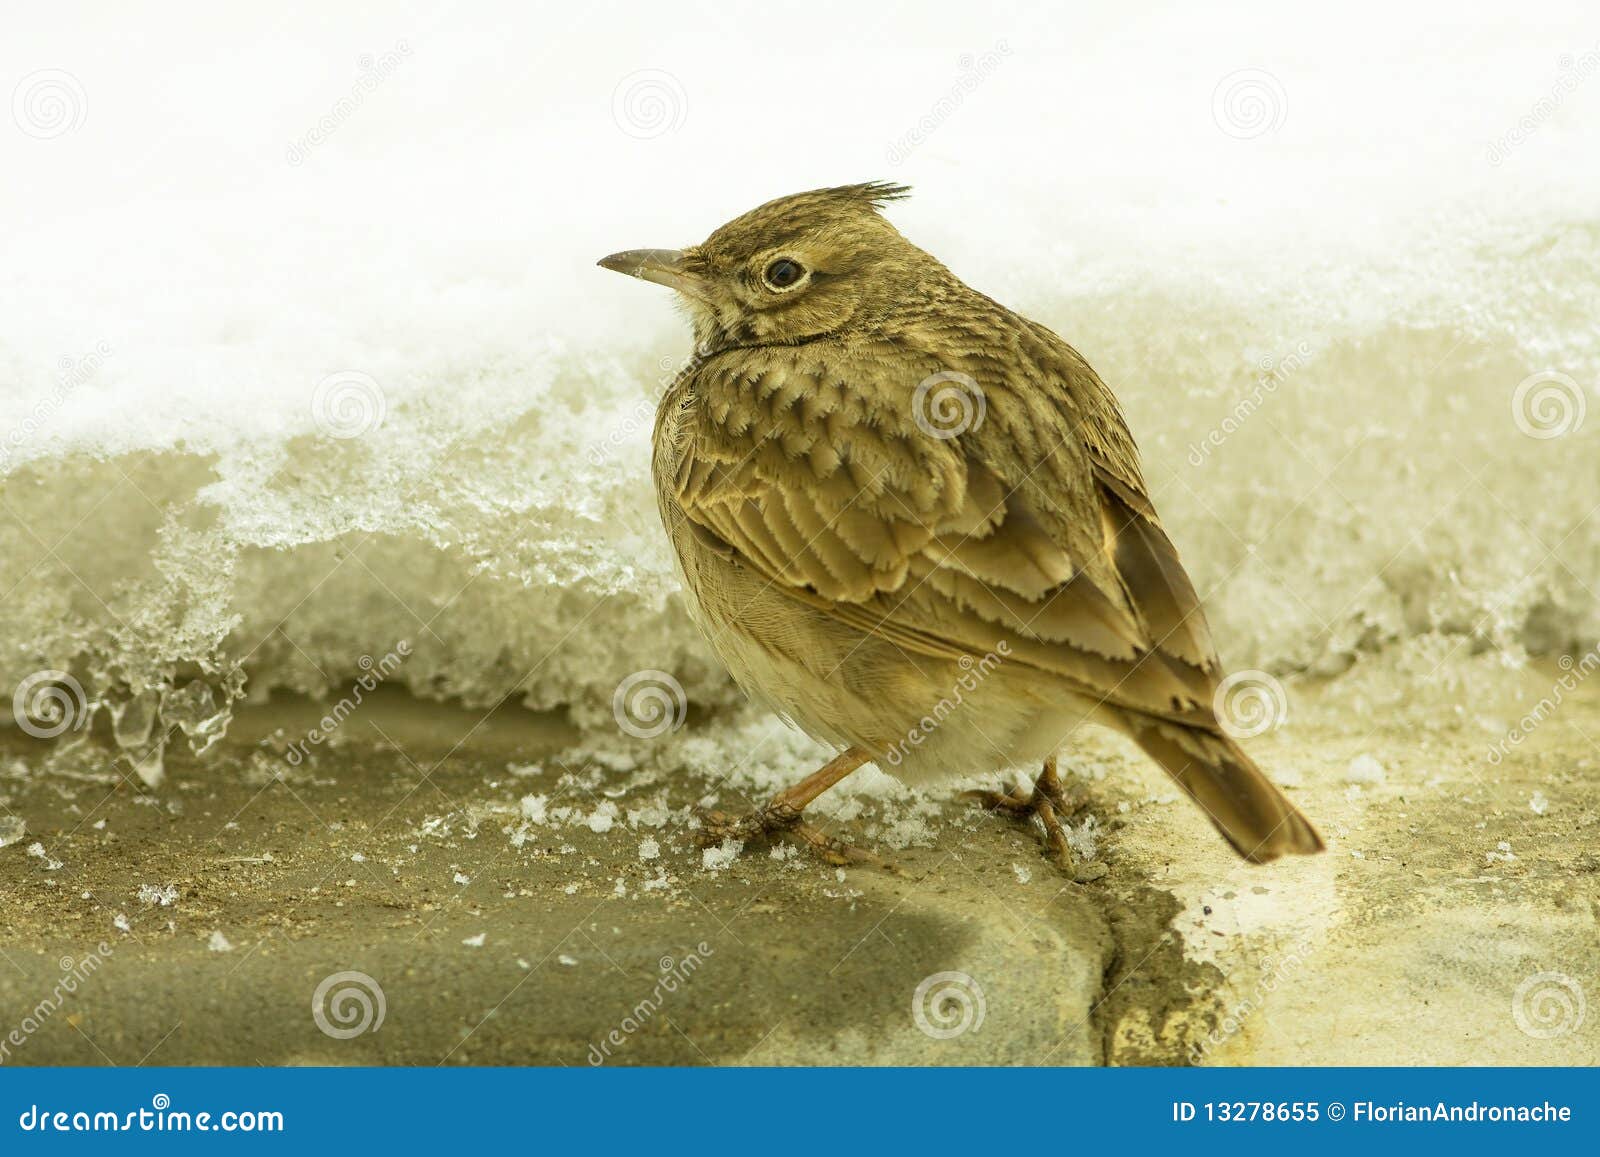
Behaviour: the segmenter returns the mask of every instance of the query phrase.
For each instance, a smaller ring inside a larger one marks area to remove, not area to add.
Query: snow
[[[1518,859],[1513,852],[1510,843],[1506,841],[1500,841],[1495,849],[1486,853],[1485,858],[1487,863],[1501,862],[1506,863],[1513,863]]]
[[[1377,759],[1367,754],[1361,754],[1352,759],[1346,768],[1343,779],[1346,784],[1383,784],[1387,777],[1385,769]]]
[[[1083,861],[1092,862],[1097,859],[1100,825],[1097,817],[1090,813],[1077,824],[1068,823],[1063,825],[1067,842],[1074,855]]]
[[[175,903],[179,896],[178,888],[174,885],[157,885],[146,883],[139,885],[137,897],[140,902],[152,906],[170,906]]]
[[[715,872],[725,870],[737,860],[743,848],[743,842],[731,837],[726,837],[719,845],[702,849],[702,865],[705,870]]]
[[[233,951],[234,946],[220,930],[213,930],[210,934],[208,941],[208,949],[213,952],[224,953]]]
[[[1200,8],[1150,18],[945,5],[934,20],[896,20],[894,53],[854,6],[796,23],[774,11],[688,35],[670,10],[638,10],[625,23],[540,7],[501,13],[500,40],[561,47],[538,65],[477,49],[471,29],[339,10],[306,22],[238,12],[225,67],[208,23],[155,14],[137,54],[49,5],[24,6],[6,26],[10,56],[52,68],[62,41],[92,113],[64,137],[0,133],[0,165],[29,179],[0,184],[0,213],[29,225],[10,239],[0,290],[0,476],[17,519],[0,527],[0,687],[49,668],[70,671],[146,780],[159,776],[161,735],[203,748],[221,734],[238,699],[284,689],[345,694],[364,656],[414,644],[393,683],[487,707],[508,693],[610,732],[613,689],[641,668],[670,671],[697,705],[737,699],[687,614],[648,483],[649,409],[690,344],[667,295],[592,267],[616,248],[685,243],[770,196],[832,182],[894,176],[917,189],[893,219],[974,285],[1053,327],[1081,348],[1123,398],[1157,500],[1234,667],[1338,674],[1380,647],[1418,639],[1489,646],[1511,660],[1600,634],[1600,607],[1581,587],[1600,550],[1589,485],[1548,486],[1549,478],[1592,478],[1600,405],[1600,231],[1594,224],[1600,87],[1589,81],[1509,148],[1506,141],[1595,37],[1583,4],[1452,25],[1451,51],[1414,63],[1455,9],[1440,2],[1383,14],[1384,37],[1342,11],[1292,14],[1315,32],[1286,33],[1280,7],[1263,3],[1225,29]],[[646,58],[678,80],[686,105],[650,140],[613,118],[614,87]],[[1529,437],[1512,411],[1518,385],[1544,373],[1592,413],[1565,437]],[[1270,73],[1283,92],[1264,133],[1245,138],[1215,105],[1219,81],[1247,67]],[[789,74],[871,78],[872,101],[853,83],[815,88],[802,103],[749,99],[767,88],[770,44],[782,43]],[[307,134],[361,75],[357,55],[393,53],[396,67],[325,140]],[[1000,63],[925,140],[904,144],[972,54]],[[794,145],[828,122],[851,125],[826,154]],[[1429,109],[1426,132],[1396,130],[1395,109]],[[833,36],[835,20],[867,22],[861,36]],[[708,764],[740,751],[705,746]]]
[[[657,801],[637,809],[630,808],[628,812],[628,824],[635,828],[642,826],[652,828],[660,828],[668,822],[672,813],[663,801]]]
[[[0,816],[0,848],[23,840],[26,833],[26,823],[21,817],[10,815]]]

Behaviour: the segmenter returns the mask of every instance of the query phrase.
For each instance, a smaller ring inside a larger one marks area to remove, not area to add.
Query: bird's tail
[[[1240,855],[1251,862],[1264,863],[1287,854],[1315,854],[1325,847],[1315,828],[1263,773],[1233,739],[1222,733],[1144,718],[1130,720],[1129,734],[1160,764],[1209,817],[1215,826]]]

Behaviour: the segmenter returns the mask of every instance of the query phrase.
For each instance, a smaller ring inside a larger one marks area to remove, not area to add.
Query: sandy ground
[[[1600,883],[1600,697],[1600,687],[1581,687],[1499,766],[1485,761],[1493,721],[1529,710],[1561,672],[1551,667],[1497,676],[1494,701],[1431,727],[1371,699],[1358,679],[1297,689],[1291,723],[1250,742],[1329,837],[1328,855],[1259,869],[1237,863],[1188,804],[1118,739],[1096,736],[1071,763],[1089,802],[1078,829],[1106,874],[1081,884],[1054,869],[1027,828],[957,801],[867,797],[832,807],[828,830],[887,855],[899,869],[840,868],[761,846],[729,862],[696,846],[692,804],[739,808],[751,794],[707,774],[664,780],[571,753],[579,737],[563,724],[516,710],[481,715],[394,696],[372,702],[299,768],[284,763],[281,740],[308,727],[320,709],[300,702],[248,710],[204,759],[171,754],[162,788],[141,791],[95,739],[64,755],[10,731],[0,754],[0,801],[29,831],[0,852],[6,919],[0,935],[0,1060],[13,1064],[326,1064],[1301,1063],[1594,1064],[1600,1055]]]

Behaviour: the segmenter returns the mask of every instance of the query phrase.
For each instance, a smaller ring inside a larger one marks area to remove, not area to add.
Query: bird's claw
[[[1043,831],[1042,841],[1049,859],[1064,873],[1076,882],[1087,883],[1106,874],[1105,865],[1099,862],[1079,863],[1067,839],[1063,820],[1068,820],[1086,806],[1088,801],[1080,795],[1069,795],[1052,772],[1040,776],[1031,792],[979,790],[965,791],[961,795],[976,802],[986,811],[1003,812],[1020,820],[1038,819]]]
[[[697,840],[701,847],[715,846],[730,838],[743,842],[770,836],[792,829],[800,823],[802,813],[791,807],[774,803],[753,810],[740,816],[718,810],[703,810],[698,813],[702,825]]]
[[[731,838],[743,844],[790,834],[802,841],[827,863],[840,867],[858,864],[868,864],[896,874],[898,870],[892,863],[829,835],[804,820],[801,812],[789,804],[775,802],[739,816],[717,810],[699,812],[701,825],[697,841],[702,848],[716,846]]]

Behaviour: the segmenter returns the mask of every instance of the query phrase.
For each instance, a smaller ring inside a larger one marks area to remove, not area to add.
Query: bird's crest
[[[879,215],[886,204],[906,198],[910,192],[908,186],[882,181],[815,189],[774,199],[729,222],[714,232],[701,247],[701,251],[732,253],[741,258],[749,252],[772,246],[819,228],[835,226],[842,222],[871,220],[875,229],[893,229]]]
[[[817,190],[815,195],[838,200],[853,201],[876,210],[882,210],[888,203],[908,199],[912,190],[908,186],[888,181],[872,181],[868,182]]]

